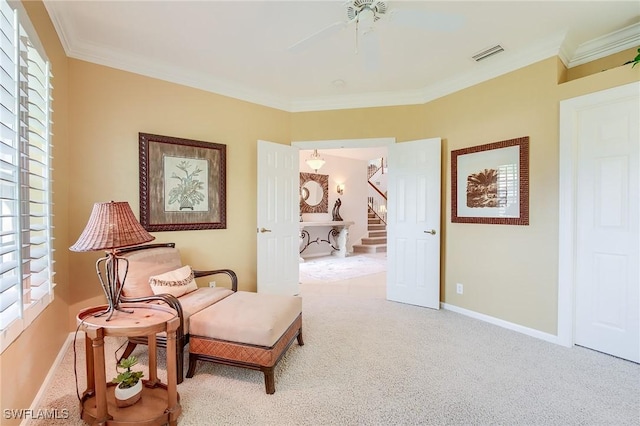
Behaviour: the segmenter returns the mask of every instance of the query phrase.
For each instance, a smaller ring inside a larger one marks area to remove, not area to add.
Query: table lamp
[[[79,252],[98,251],[103,250],[107,251],[106,256],[97,260],[96,265],[96,271],[108,303],[107,309],[96,316],[109,314],[108,321],[116,310],[127,312],[119,306],[122,289],[124,285],[128,268],[128,260],[117,255],[116,249],[124,247],[137,245],[151,241],[155,238],[146,231],[135,217],[128,202],[109,202],[95,203],[88,223],[77,241],[70,247],[71,251]]]

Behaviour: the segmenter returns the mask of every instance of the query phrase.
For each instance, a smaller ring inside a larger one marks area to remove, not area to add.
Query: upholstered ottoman
[[[259,370],[264,373],[266,392],[272,395],[275,391],[274,368],[296,337],[299,345],[303,345],[302,330],[302,302],[300,297],[238,291],[195,314],[190,317],[189,369],[187,373],[188,378],[193,377],[198,359],[199,360]]]

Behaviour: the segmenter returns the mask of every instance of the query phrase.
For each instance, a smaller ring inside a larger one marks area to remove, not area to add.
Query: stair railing
[[[379,172],[381,169],[383,174],[384,173],[384,169],[383,167],[384,163],[384,159],[383,158],[379,158],[379,159],[370,160],[369,162],[367,172],[368,170],[368,179],[370,179]]]
[[[374,184],[368,181],[369,185],[368,204],[369,210],[373,213],[386,225],[387,213],[387,199],[386,195],[381,192]]]

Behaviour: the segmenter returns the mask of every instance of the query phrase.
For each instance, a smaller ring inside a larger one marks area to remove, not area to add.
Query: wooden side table
[[[104,310],[106,306],[93,307],[82,310],[76,317],[81,330],[85,332],[87,387],[81,400],[81,418],[89,424],[106,425],[130,425],[134,424],[157,425],[169,424],[173,426],[177,424],[177,419],[181,412],[177,390],[176,359],[176,331],[179,325],[179,318],[174,310],[162,305],[148,304],[122,304],[122,307],[133,312],[129,313],[116,311],[108,322],[106,316],[93,316]],[[121,408],[116,405],[114,393],[115,384],[107,381],[105,369],[104,336],[147,336],[149,355],[148,380],[143,380],[142,398],[132,406]],[[167,384],[161,383],[157,376],[157,358],[156,335],[165,331],[167,335],[166,355],[167,373]]]

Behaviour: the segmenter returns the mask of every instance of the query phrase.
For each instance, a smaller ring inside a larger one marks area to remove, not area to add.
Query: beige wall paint
[[[612,55],[568,69],[567,74],[567,80],[574,80],[614,68],[623,67],[625,63],[634,59],[638,53],[638,47],[635,48],[627,49]]]
[[[555,98],[557,70],[555,57],[464,90],[429,104],[426,112],[430,125],[440,130],[447,141],[445,192],[446,259],[442,299],[446,303],[550,333],[555,333],[556,324],[557,226],[557,152],[558,106]],[[514,138],[530,136],[530,226],[487,225],[451,223],[451,191],[450,154],[452,150]],[[464,295],[458,295],[455,290],[457,282],[464,284]]]
[[[53,185],[54,219],[55,278],[55,299],[51,304],[0,356],[0,409],[14,409],[29,408],[69,332],[68,321],[68,305],[70,297],[68,243],[68,197],[70,184],[69,161],[67,92],[68,88],[67,58],[42,2],[25,2],[24,6],[52,65],[53,73],[54,98],[53,131],[53,162],[55,181]],[[19,420],[7,420],[3,418],[0,422],[4,425],[19,424]]]
[[[403,106],[338,110],[315,112],[304,112],[292,114],[291,123],[291,141],[308,140],[360,139],[371,138],[396,137],[396,141],[405,141],[423,138],[427,130],[424,125],[423,116],[424,105],[414,105],[410,106]]]
[[[75,207],[70,213],[70,240],[77,238],[86,224],[93,203],[112,200],[129,202],[136,216],[139,212],[138,133],[142,132],[218,143],[227,145],[227,229],[153,233],[157,242],[175,242],[181,251],[184,263],[200,269],[231,268],[238,274],[240,290],[256,290],[256,148],[258,138],[280,143],[289,143],[289,113],[170,83],[77,60],[69,60],[70,77],[73,82],[69,95],[70,115],[74,118],[69,140],[75,149],[69,155],[72,176],[82,176],[82,180],[71,184],[70,203]],[[86,300],[100,295],[101,291],[93,268],[97,253],[71,253],[71,260],[74,270],[72,285],[74,289],[72,304],[76,307]]]

